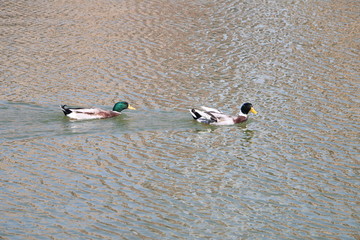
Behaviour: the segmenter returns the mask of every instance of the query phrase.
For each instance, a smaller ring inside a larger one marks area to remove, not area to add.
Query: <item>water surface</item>
[[[1,1],[0,24],[1,51],[0,64],[1,153],[0,163],[1,179],[0,208],[1,212],[0,237],[6,239],[294,239],[359,239],[359,41],[359,3],[355,1],[201,1],[62,1],[19,1]],[[242,102],[252,102],[259,115],[251,115],[249,122],[235,126],[212,127],[194,122],[186,109],[203,105],[218,108],[230,114],[237,114]],[[87,121],[71,121],[64,117],[58,105],[94,106],[109,109],[119,100],[126,100],[139,110],[127,111],[117,118]]]

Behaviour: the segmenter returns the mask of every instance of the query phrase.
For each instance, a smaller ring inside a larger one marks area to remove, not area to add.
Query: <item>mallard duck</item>
[[[239,123],[244,122],[248,119],[248,113],[251,112],[255,114],[257,114],[251,103],[245,103],[241,106],[241,110],[238,116],[231,116],[227,115],[220,111],[216,109],[202,106],[203,111],[202,111],[195,109],[191,109],[189,110],[194,119],[201,123],[203,123],[215,125],[230,125]]]
[[[72,108],[68,107],[65,105],[61,105],[62,111],[64,112],[65,116],[69,117],[70,119],[79,120],[94,119],[98,119],[109,118],[117,116],[121,114],[120,112],[126,109],[136,110],[135,109],[135,108],[130,106],[127,102],[119,102],[114,105],[112,111],[104,110],[97,108]]]

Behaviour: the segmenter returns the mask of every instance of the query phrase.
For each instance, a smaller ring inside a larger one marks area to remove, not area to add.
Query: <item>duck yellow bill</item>
[[[253,114],[257,114],[257,111],[252,107],[251,106],[250,112],[255,113]]]
[[[128,108],[128,109],[132,110],[136,110],[137,109],[129,105]]]

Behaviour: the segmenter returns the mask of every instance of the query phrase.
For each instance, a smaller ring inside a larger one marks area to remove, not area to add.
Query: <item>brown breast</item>
[[[247,117],[245,116],[239,116],[235,118],[234,117],[234,122],[237,123],[245,122],[247,119]]]
[[[98,114],[102,117],[100,118],[109,118],[114,117],[120,115],[120,114],[119,112],[109,111],[103,111]]]

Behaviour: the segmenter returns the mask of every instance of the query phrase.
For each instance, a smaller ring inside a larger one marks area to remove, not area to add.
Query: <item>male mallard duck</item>
[[[126,102],[119,102],[114,105],[112,111],[103,110],[98,108],[70,108],[65,105],[61,105],[62,110],[66,116],[67,116],[71,119],[77,120],[94,119],[98,119],[109,118],[114,117],[120,115],[122,110],[129,109],[134,110],[136,109],[132,107]]]
[[[215,125],[230,125],[239,123],[244,122],[248,119],[248,113],[251,112],[255,114],[257,114],[251,103],[245,103],[241,106],[241,110],[238,116],[229,116],[216,109],[206,107],[202,106],[201,108],[205,111],[201,111],[196,109],[191,109],[189,110],[192,115],[194,119],[201,123],[203,123]]]

